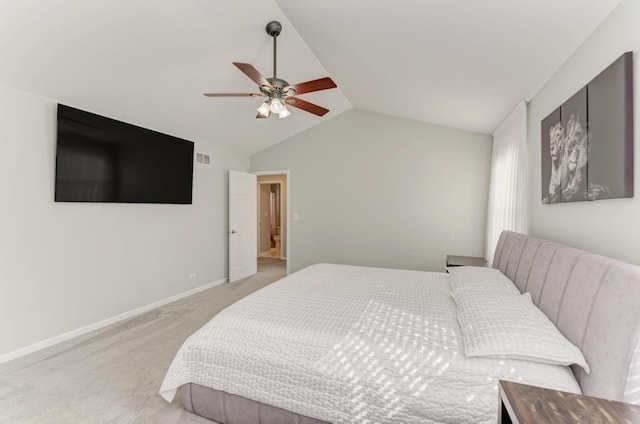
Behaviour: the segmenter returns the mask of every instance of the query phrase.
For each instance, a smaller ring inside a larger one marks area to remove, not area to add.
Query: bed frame
[[[193,383],[187,383],[179,388],[179,393],[185,409],[193,413],[223,424],[329,424],[329,423],[305,416],[240,396],[234,395]]]
[[[493,267],[499,269],[517,285],[521,292],[529,292],[534,302],[556,325],[567,338],[581,349],[592,371],[588,375],[579,367],[572,368],[584,394],[640,405],[640,267],[566,246],[517,233],[505,231],[500,236],[494,256]],[[186,410],[222,423],[247,424],[320,424],[324,422],[228,393],[190,383],[180,387],[179,392]]]
[[[522,292],[529,292],[534,302],[551,320],[569,340],[581,349],[591,369],[591,374],[586,374],[582,368],[574,366],[573,370],[584,394],[614,400],[640,404],[640,267],[570,247],[513,232],[503,232],[499,239],[492,267],[500,270],[515,283]]]

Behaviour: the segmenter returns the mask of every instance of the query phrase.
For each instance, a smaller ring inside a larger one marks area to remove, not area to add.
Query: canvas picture
[[[542,203],[553,203],[603,199],[633,196],[633,117],[632,86],[632,53],[628,51],[589,83],[545,118],[542,122]]]

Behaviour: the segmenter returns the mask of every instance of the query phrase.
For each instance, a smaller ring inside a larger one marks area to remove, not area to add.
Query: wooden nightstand
[[[529,424],[540,423],[551,424],[592,423],[640,423],[640,406],[553,390],[501,380],[499,386],[499,409],[498,424]]]
[[[450,255],[446,255],[446,267],[461,266],[468,266],[489,267],[488,263],[486,259],[481,257],[460,256]]]

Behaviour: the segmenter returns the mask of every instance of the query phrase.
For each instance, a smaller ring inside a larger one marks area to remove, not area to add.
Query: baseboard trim
[[[24,347],[4,354],[0,355],[0,365],[8,362],[67,341],[72,339],[103,328],[142,314],[159,307],[165,305],[227,282],[229,278],[224,278],[164,299],[154,302],[97,322],[82,327]]]

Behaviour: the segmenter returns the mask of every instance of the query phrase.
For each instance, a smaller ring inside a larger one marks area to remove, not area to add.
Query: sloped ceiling
[[[617,5],[620,0],[402,0],[385,2],[361,0],[327,0],[312,2],[293,0],[276,0],[282,9],[328,71],[334,77],[353,106],[387,114],[490,134],[518,102],[531,96],[538,90]]]
[[[51,98],[56,101],[188,139],[212,143],[246,154],[252,154],[354,107],[489,134],[518,101],[533,94],[616,6],[620,0],[404,0],[389,2],[354,0],[347,1],[253,0],[223,1],[213,0],[0,0],[0,83]],[[266,76],[272,76],[272,42],[263,29],[268,21],[280,20],[285,28],[278,40],[278,76],[295,83],[330,75],[341,88],[304,95],[306,99],[332,110],[323,119],[293,108],[289,119],[254,119],[259,98],[203,98],[202,92],[253,92],[256,85],[232,65],[233,60],[252,63]]]

